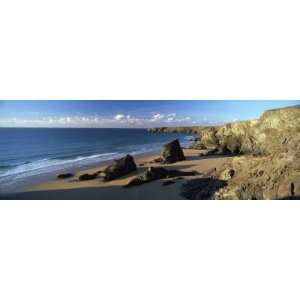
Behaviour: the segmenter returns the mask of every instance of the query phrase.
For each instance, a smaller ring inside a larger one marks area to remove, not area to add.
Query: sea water
[[[139,155],[158,152],[162,145],[174,139],[178,138],[182,146],[190,146],[192,136],[183,134],[161,133],[151,133],[144,129],[125,129],[73,128],[0,128],[0,193],[16,192],[27,183],[31,182],[35,179],[40,179],[50,174],[54,175],[64,170],[69,169],[95,165],[98,163],[122,157],[127,154],[135,155]]]

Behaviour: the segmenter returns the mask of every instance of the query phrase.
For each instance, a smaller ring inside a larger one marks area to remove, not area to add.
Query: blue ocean
[[[163,144],[168,142],[178,137],[182,146],[189,146],[192,136],[188,135],[167,133],[150,133],[145,129],[114,129],[84,128],[80,129],[76,128],[0,128],[0,193],[16,192],[30,182],[37,181],[50,175],[53,177],[62,170],[72,170],[94,165],[98,163],[121,157],[126,154],[139,155],[158,152]]]

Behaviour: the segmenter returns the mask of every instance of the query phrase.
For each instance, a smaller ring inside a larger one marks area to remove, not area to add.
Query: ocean
[[[113,159],[119,158],[127,154],[135,155],[139,155],[155,153],[159,151],[162,145],[174,139],[178,138],[182,146],[190,146],[192,135],[165,133],[150,133],[145,129],[125,129],[73,128],[0,128],[0,193],[8,193],[22,191],[28,184],[37,183],[48,178],[54,178],[60,171],[67,170],[73,170],[91,166]]]

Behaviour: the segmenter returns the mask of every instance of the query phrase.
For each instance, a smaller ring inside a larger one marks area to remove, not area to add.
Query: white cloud
[[[151,119],[152,122],[155,122],[161,120],[165,117],[164,114],[158,114],[160,113],[153,115]]]
[[[115,115],[114,119],[117,120],[121,120],[125,118],[125,115],[121,114],[116,114],[118,115]]]
[[[172,114],[167,115],[167,121],[170,122],[174,121],[176,117],[176,113],[172,113]]]
[[[92,116],[79,116],[49,117],[25,119],[17,118],[0,119],[0,126],[17,127],[15,126],[36,127],[86,127],[99,128],[103,127],[110,128],[126,128],[145,127],[176,126],[180,126],[196,124],[197,122],[188,116],[183,116],[177,117],[176,113],[165,114],[157,113],[147,117],[139,117],[120,113],[110,117]],[[197,123],[201,125],[201,122]]]

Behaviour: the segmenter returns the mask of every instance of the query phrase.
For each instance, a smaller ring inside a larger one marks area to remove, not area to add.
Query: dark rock
[[[214,196],[215,192],[226,185],[225,181],[212,178],[197,178],[199,179],[195,179],[187,181],[186,183],[181,186],[181,195],[188,199],[193,200],[207,200],[214,199]]]
[[[145,183],[160,179],[171,178],[181,176],[193,176],[197,174],[196,172],[188,172],[176,170],[168,170],[164,168],[160,167],[149,167],[144,173],[130,180],[124,187],[126,188],[139,185],[145,184]]]
[[[65,174],[60,174],[56,177],[58,178],[61,179],[64,179],[69,178],[74,176],[74,174],[70,173],[63,173]]]
[[[168,163],[172,163],[185,160],[185,157],[179,142],[178,140],[174,140],[169,143],[164,145],[161,151],[161,156],[163,160],[163,162]]]
[[[176,183],[176,182],[172,180],[169,180],[165,181],[161,184],[164,186],[170,185]]]
[[[154,158],[153,163],[162,163],[163,161],[164,160],[160,157],[159,157],[155,159]]]
[[[98,176],[98,175],[97,171],[96,173],[90,174],[84,174],[80,175],[78,179],[79,179],[79,181],[93,180],[94,179]]]
[[[136,165],[132,156],[128,155],[126,155],[126,156],[120,159],[115,160],[113,164],[109,166],[102,172],[106,175],[104,175],[104,181],[109,181],[120,177],[128,174],[136,170],[137,169]]]

